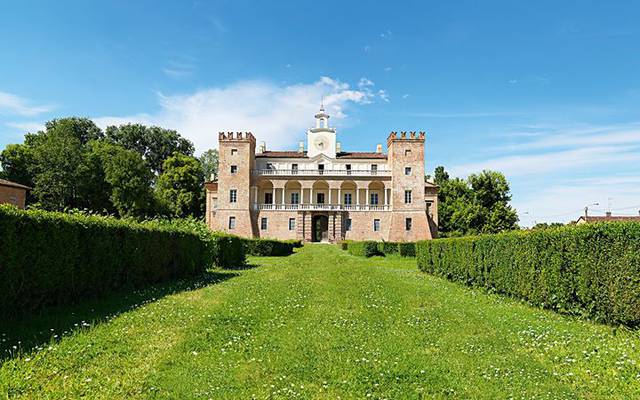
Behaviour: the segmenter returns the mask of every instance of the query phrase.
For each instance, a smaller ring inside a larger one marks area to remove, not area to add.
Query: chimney
[[[260,141],[259,152],[260,153],[264,153],[266,150],[266,144],[263,140],[261,143]]]
[[[336,144],[336,152],[339,153],[341,152],[341,144],[342,143],[338,142]]]
[[[302,141],[300,141],[299,144],[298,152],[300,153],[304,153],[304,142]]]
[[[376,153],[381,154],[382,152],[382,144],[377,144],[376,147]]]

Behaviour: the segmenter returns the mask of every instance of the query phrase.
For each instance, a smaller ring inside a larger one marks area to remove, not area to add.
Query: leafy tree
[[[199,160],[202,166],[205,181],[208,180],[217,178],[219,163],[219,153],[217,149],[209,149],[202,154],[199,158]]]
[[[176,217],[197,216],[202,215],[204,199],[204,194],[202,186],[204,179],[202,166],[198,159],[177,153],[165,160],[163,167],[164,172],[158,178],[156,190],[158,197],[172,215]]]
[[[66,117],[68,118],[56,119],[46,122],[45,126],[47,131],[55,130],[60,126],[62,126],[66,133],[78,139],[83,146],[92,140],[100,139],[104,137],[102,130],[91,120],[87,118],[71,117]]]
[[[140,155],[133,151],[125,149],[120,146],[102,142],[94,144],[94,153],[101,161],[103,167],[107,193],[110,193],[109,199],[120,216],[125,217],[140,217],[149,215],[153,212],[154,202],[151,185],[153,175]]]
[[[33,177],[33,153],[31,147],[23,144],[9,144],[0,154],[0,166],[3,168],[0,177],[18,183],[32,187],[34,186]]]
[[[472,174],[465,180],[458,178],[451,178],[442,166],[438,166],[434,174],[434,181],[440,187],[439,194],[439,229],[442,236],[457,236],[499,232],[514,229],[518,220],[516,212],[508,203],[511,199],[509,184],[503,174],[493,171],[484,171],[478,174]]]
[[[554,222],[550,223],[537,223],[530,229],[537,230],[542,229],[546,229],[560,227],[564,226],[564,224],[560,222]]]
[[[135,151],[140,154],[153,172],[157,175],[163,172],[163,162],[175,153],[179,153],[188,156],[192,156],[194,152],[194,146],[190,141],[182,137],[175,131],[153,126],[149,127],[139,124],[125,124],[118,127],[114,126],[107,127],[106,132],[106,139],[111,142],[127,149]]]
[[[79,186],[83,179],[82,173],[83,155],[82,143],[73,130],[73,121],[57,120],[57,123],[53,125],[44,132],[39,132],[37,139],[31,142],[35,144],[32,148],[33,154],[33,164],[30,170],[34,173],[34,188],[33,193],[42,208],[53,210],[62,210],[68,207],[73,208],[82,208]]]

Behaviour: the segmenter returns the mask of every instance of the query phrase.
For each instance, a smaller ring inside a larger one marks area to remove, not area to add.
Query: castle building
[[[297,151],[269,151],[263,142],[256,151],[256,139],[251,132],[219,132],[219,168],[217,180],[206,183],[206,222],[211,229],[254,238],[298,239],[308,242],[338,242],[344,240],[413,241],[434,238],[437,233],[438,217],[437,186],[425,180],[425,132],[391,132],[387,139],[387,153],[383,152],[382,145],[378,144],[375,152],[357,152],[343,151],[336,137],[336,130],[329,126],[329,116],[322,107],[315,116],[316,125],[307,131],[307,149],[302,141]]]

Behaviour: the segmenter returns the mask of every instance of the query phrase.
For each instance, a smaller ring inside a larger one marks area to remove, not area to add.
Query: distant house
[[[611,212],[607,212],[605,216],[581,216],[576,222],[576,224],[592,223],[601,222],[626,221],[633,221],[640,222],[640,216],[612,216]]]
[[[6,180],[0,178],[0,204],[12,204],[20,208],[24,209],[25,207],[27,190],[31,189],[30,187]]]

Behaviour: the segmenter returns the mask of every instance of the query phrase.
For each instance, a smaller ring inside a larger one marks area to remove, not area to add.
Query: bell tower
[[[329,127],[329,116],[325,111],[323,103],[319,111],[315,116],[316,120],[316,126],[307,130],[308,157],[313,157],[319,154],[323,154],[331,158],[336,158],[336,129]]]

